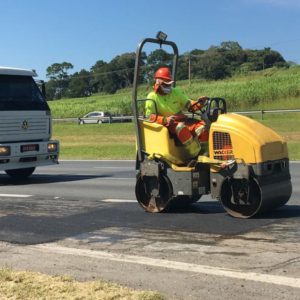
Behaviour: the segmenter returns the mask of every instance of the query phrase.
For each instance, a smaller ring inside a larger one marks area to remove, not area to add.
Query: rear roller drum
[[[144,176],[143,179],[140,174],[137,179],[135,191],[136,193],[136,197],[139,203],[144,210],[148,212],[161,212],[165,211],[168,207],[172,198],[172,188],[171,184],[169,180],[166,176],[162,175],[158,177],[152,176]]]

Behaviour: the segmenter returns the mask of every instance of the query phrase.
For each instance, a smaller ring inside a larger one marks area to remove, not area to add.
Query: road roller
[[[166,212],[173,206],[188,205],[198,201],[204,195],[210,194],[212,198],[219,201],[230,216],[240,218],[250,218],[283,206],[290,198],[292,191],[287,144],[279,134],[255,120],[239,114],[227,112],[226,100],[222,98],[210,98],[198,114],[191,117],[204,119],[209,132],[208,146],[206,151],[196,157],[191,157],[188,151],[171,135],[166,127],[151,121],[143,113],[144,103],[152,99],[138,99],[138,88],[143,50],[146,44],[156,44],[160,47],[170,47],[173,51],[173,60],[171,68],[175,87],[178,55],[178,49],[175,43],[166,39],[166,35],[160,33],[154,38],[147,38],[141,41],[137,47],[132,94],[132,100],[136,137],[137,156],[136,161],[136,181],[135,192],[138,203],[147,212]]]

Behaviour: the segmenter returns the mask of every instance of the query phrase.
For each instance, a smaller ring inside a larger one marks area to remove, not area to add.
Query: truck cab
[[[30,70],[5,67],[0,67],[0,170],[5,172],[12,177],[20,179],[30,176],[38,166],[57,164],[59,153],[59,141],[51,140],[52,132],[52,125],[51,112],[44,95],[33,78],[37,76],[35,71]]]

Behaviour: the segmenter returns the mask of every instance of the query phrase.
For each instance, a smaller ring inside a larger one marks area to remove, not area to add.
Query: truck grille
[[[213,151],[214,157],[215,159],[224,160],[234,159],[234,155],[232,145],[231,139],[229,134],[225,132],[213,132]]]
[[[0,139],[1,143],[6,142],[31,141],[29,140],[42,140],[46,139],[50,137],[49,126],[49,116],[45,116],[45,112],[43,112],[43,116],[27,116],[25,111],[23,116],[17,116],[13,117],[7,116],[3,116],[1,113],[0,124]]]

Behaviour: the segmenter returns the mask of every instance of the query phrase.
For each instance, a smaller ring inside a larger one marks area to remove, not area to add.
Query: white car
[[[99,111],[93,111],[95,112],[91,112],[78,119],[78,122],[80,125],[85,124],[98,124],[107,123],[111,123],[112,119],[111,114],[107,112]]]

